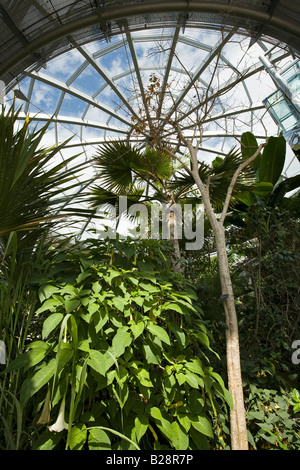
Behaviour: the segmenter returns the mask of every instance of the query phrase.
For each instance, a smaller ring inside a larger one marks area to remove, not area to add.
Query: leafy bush
[[[299,257],[299,195],[282,202],[280,206],[271,207],[259,202],[251,207],[243,217],[239,217],[238,224],[230,226],[227,231],[231,266],[239,323],[241,363],[244,388],[245,405],[248,410],[247,425],[249,432],[249,442],[252,449],[300,449],[299,416],[296,388],[299,384],[299,365],[292,362],[292,343],[300,338],[299,281],[300,270]],[[190,271],[191,275],[196,272],[197,277],[193,283],[198,284],[197,295],[204,314],[204,319],[213,336],[211,347],[219,354],[221,361],[216,362],[212,356],[211,364],[222,377],[226,370],[226,362],[224,317],[218,282],[217,260],[209,256],[214,241],[207,239],[208,252],[198,264],[198,268],[194,268],[196,260],[192,259]],[[227,414],[222,412],[218,416],[218,446],[224,440],[222,448],[226,448],[229,441],[228,420]]]
[[[247,415],[249,439],[250,443],[254,449],[267,449],[296,450],[300,450],[300,426],[299,420],[295,415],[299,406],[299,391],[293,390],[291,394],[282,389],[279,391],[272,389],[267,389],[259,388],[254,385],[250,385],[250,391],[248,396],[246,405],[248,409]]]
[[[209,334],[202,320],[202,312],[197,307],[197,298],[182,276],[178,275],[173,279],[168,269],[155,271],[153,265],[137,256],[138,245],[132,250],[126,249],[127,256],[121,256],[116,244],[112,253],[118,253],[123,265],[131,263],[131,269],[99,261],[95,259],[96,246],[73,253],[54,267],[48,278],[42,279],[39,291],[41,306],[36,313],[44,320],[40,338],[28,344],[27,352],[8,365],[7,373],[22,368],[26,374],[21,387],[19,400],[27,416],[33,422],[31,436],[33,449],[69,448],[74,449],[209,449],[214,438],[212,421],[224,403],[231,405],[231,399],[222,379],[209,365],[206,353],[211,353]],[[166,258],[156,247],[156,266],[163,265]],[[154,250],[152,240],[148,248]],[[144,243],[144,253],[148,249]]]

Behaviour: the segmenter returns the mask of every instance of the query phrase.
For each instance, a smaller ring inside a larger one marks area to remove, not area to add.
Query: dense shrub
[[[115,243],[113,248],[95,243],[65,256],[40,283],[38,288],[41,305],[36,313],[43,322],[41,335],[27,345],[27,351],[8,366],[8,374],[21,367],[25,374],[18,399],[31,424],[29,445],[34,449],[70,448],[75,449],[132,449],[138,447],[142,449],[209,449],[214,441],[213,423],[221,407],[226,403],[231,404],[231,399],[222,379],[210,366],[206,353],[211,353],[209,334],[204,324],[195,294],[184,278],[168,269],[168,262],[159,245],[152,241],[129,245]]]

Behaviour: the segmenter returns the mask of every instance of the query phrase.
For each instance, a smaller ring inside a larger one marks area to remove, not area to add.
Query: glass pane
[[[273,105],[272,106],[272,110],[273,112],[276,116],[278,121],[280,121],[287,118],[291,113],[291,111],[290,107],[286,101],[282,99],[281,101]]]
[[[287,131],[293,128],[297,125],[298,121],[296,117],[293,114],[286,119],[282,121],[282,124],[285,130],[287,130]]]

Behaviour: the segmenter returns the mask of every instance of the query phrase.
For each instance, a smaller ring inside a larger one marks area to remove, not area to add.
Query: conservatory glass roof
[[[61,153],[61,159],[78,153],[83,160],[89,158],[101,143],[114,139],[126,139],[142,148],[159,139],[168,145],[177,146],[177,151],[182,154],[185,150],[183,142],[179,142],[172,123],[178,121],[186,137],[200,139],[199,160],[210,162],[218,155],[225,155],[233,146],[237,146],[244,131],[252,131],[260,141],[271,135],[277,135],[280,130],[265,106],[264,100],[278,89],[259,57],[264,55],[281,73],[293,67],[299,70],[300,41],[296,23],[299,19],[299,1],[293,4],[294,12],[288,9],[289,2],[271,2],[273,9],[268,25],[263,20],[263,2],[229,2],[236,11],[236,15],[225,19],[218,9],[211,11],[204,4],[224,4],[228,2],[113,2],[89,1],[83,2],[31,1],[15,2],[0,0],[1,20],[7,31],[1,28],[0,75],[6,86],[5,102],[9,104],[15,98],[17,107],[22,107],[19,119],[24,120],[27,114],[39,125],[53,118],[45,139],[45,146],[72,138]],[[289,148],[285,174],[291,176],[299,172],[299,163],[293,152]],[[116,20],[110,12],[117,3],[120,8]],[[242,9],[248,7],[252,12],[247,21]],[[194,123],[201,118],[201,128],[195,134]],[[202,14],[195,4],[202,4]],[[57,27],[56,40],[53,32]]]

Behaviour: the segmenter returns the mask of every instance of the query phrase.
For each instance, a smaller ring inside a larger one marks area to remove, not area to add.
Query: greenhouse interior
[[[163,1],[151,0],[0,0],[0,446],[1,450],[84,450],[125,451],[160,453],[169,465],[177,451],[220,450],[300,450],[300,171],[300,1],[276,0]]]

